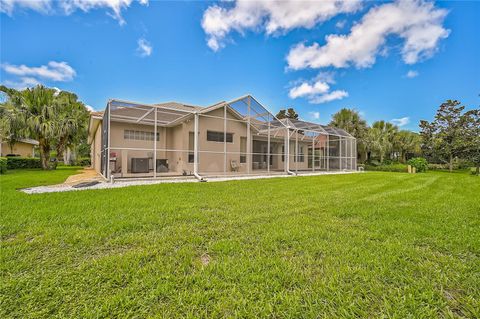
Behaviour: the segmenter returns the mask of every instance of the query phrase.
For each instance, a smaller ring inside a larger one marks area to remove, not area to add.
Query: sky
[[[418,131],[419,119],[432,120],[438,106],[447,99],[458,99],[468,108],[477,108],[480,104],[480,1],[389,1],[385,2],[335,1],[228,1],[212,2],[194,1],[96,0],[34,1],[0,0],[0,67],[0,84],[20,89],[33,86],[39,83],[76,93],[84,103],[96,110],[103,110],[108,100],[114,98],[145,103],[173,101],[205,106],[251,93],[274,114],[282,108],[293,107],[303,120],[327,124],[334,113],[344,107],[356,109],[369,123],[384,119],[407,129]]]

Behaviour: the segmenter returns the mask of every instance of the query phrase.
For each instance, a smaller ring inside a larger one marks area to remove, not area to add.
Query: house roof
[[[23,138],[18,141],[29,144],[36,145],[38,146],[39,144],[40,143],[36,140],[28,138]]]
[[[205,108],[201,106],[197,106],[191,105],[171,101],[173,102],[170,102],[154,104],[154,106],[180,110],[187,111],[195,111],[200,110]]]
[[[29,144],[37,146],[39,145],[39,142],[36,140],[28,138],[21,138],[17,140],[19,141],[18,142]],[[0,142],[4,142],[2,141],[0,140]]]

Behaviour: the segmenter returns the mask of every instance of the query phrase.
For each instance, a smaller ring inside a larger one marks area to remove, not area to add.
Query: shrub
[[[407,172],[407,165],[403,164],[393,164],[389,165],[381,165],[377,166],[371,165],[365,165],[365,170],[368,171],[378,171],[397,172]]]
[[[0,158],[0,174],[5,174],[7,170],[7,158],[1,157]]]
[[[35,158],[15,157],[9,157],[5,160],[7,160],[7,169],[18,169],[37,168],[41,168],[41,162],[39,158]]]
[[[429,162],[428,166],[428,170],[447,170],[449,169],[448,164],[432,164],[434,163],[430,164]]]
[[[426,159],[421,157],[417,157],[409,160],[408,163],[410,165],[416,169],[416,172],[425,172],[428,168],[428,163]]]
[[[75,165],[77,166],[81,166],[83,167],[92,165],[91,164],[90,158],[84,157],[83,158],[79,158],[75,161]]]

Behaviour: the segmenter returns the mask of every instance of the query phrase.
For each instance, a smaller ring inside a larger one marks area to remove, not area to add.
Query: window
[[[286,146],[282,145],[282,150],[281,161],[284,162],[285,158],[285,147]]]
[[[224,142],[224,136],[225,136],[224,132],[208,131],[207,132],[207,141],[220,142]],[[226,133],[226,142],[229,143],[233,143],[233,133]]]
[[[247,138],[245,137],[240,137],[240,163],[246,163],[247,158],[246,154],[247,146],[246,147],[247,142]]]
[[[189,152],[188,155],[188,163],[194,163],[194,132],[189,132],[189,137],[188,148]]]
[[[124,130],[124,139],[131,140],[138,140],[153,141],[155,136],[154,132],[139,131],[133,130]],[[159,133],[157,132],[156,140],[159,141]]]
[[[299,146],[298,162],[304,162],[304,146]]]

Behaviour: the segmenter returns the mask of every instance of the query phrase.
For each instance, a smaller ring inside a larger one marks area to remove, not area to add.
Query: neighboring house
[[[0,152],[2,157],[9,155],[13,156],[30,157],[34,157],[35,155],[34,151],[35,147],[39,145],[38,141],[31,139],[24,138],[26,139],[21,139],[11,146],[6,142],[0,142]]]
[[[202,176],[246,174],[275,174],[335,170],[356,170],[356,141],[352,136],[342,130],[302,121],[289,119],[279,120],[251,96],[247,96],[228,102],[222,102],[206,107],[196,106],[173,102],[150,105],[110,99],[104,112],[92,112],[89,125],[89,142],[91,146],[92,167],[106,178],[153,177],[188,175]]]

